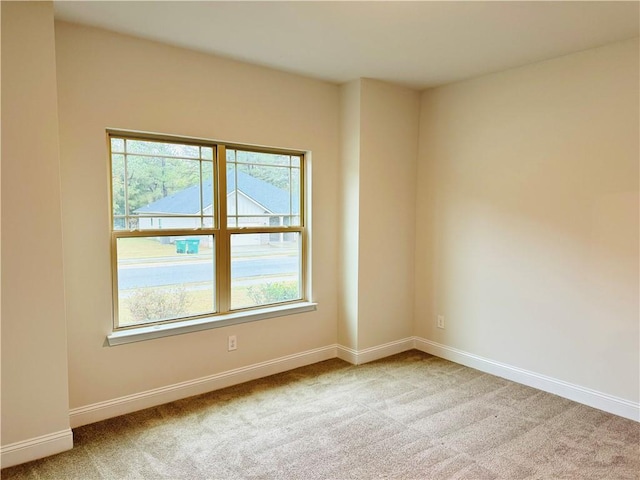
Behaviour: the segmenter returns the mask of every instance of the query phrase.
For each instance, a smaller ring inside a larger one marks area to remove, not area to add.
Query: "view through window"
[[[111,132],[109,138],[111,165],[112,245],[115,329],[217,315],[235,311],[298,301],[304,298],[304,254],[305,238],[303,204],[304,157],[302,153],[246,148],[214,142],[197,142],[186,139],[134,136]]]

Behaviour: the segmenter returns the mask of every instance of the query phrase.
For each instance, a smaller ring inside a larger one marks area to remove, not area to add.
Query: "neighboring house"
[[[299,205],[290,205],[290,193],[258,178],[238,171],[236,184],[236,175],[232,172],[227,173],[227,210],[230,222],[235,220],[237,215],[237,226],[242,227],[253,226],[288,225],[290,215],[299,215]],[[178,216],[182,215],[201,215],[200,189],[198,185],[194,185],[151,203],[134,211],[137,215],[146,215],[139,218],[139,228],[150,229],[194,228],[199,225],[200,217]],[[202,197],[202,214],[212,215],[212,181],[203,182]],[[284,234],[272,234],[271,242],[285,240]],[[242,244],[257,244],[258,236],[251,236]],[[171,217],[155,217],[150,215],[176,215]]]

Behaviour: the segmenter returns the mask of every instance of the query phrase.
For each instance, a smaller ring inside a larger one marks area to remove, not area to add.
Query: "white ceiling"
[[[434,86],[551,58],[639,35],[639,2],[536,2],[360,1],[308,2],[240,1],[55,1],[55,12],[58,19],[96,26],[115,31],[339,83],[362,77],[379,79],[418,88]]]

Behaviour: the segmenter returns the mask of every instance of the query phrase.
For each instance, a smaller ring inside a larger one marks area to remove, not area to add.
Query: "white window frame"
[[[306,225],[307,214],[306,179],[308,166],[306,162],[308,151],[262,147],[171,135],[163,135],[110,129],[106,131],[109,162],[109,204],[110,216],[113,314],[113,331],[106,337],[110,346],[226,326],[315,310],[317,305],[310,300],[310,271],[308,257],[309,231]],[[213,227],[166,229],[114,229],[114,222],[111,138],[147,141],[155,141],[214,148],[213,164],[214,218]],[[117,241],[122,238],[151,237],[164,235],[213,235],[215,250],[214,280],[215,284],[215,313],[127,326],[118,326],[118,284]],[[252,152],[298,156],[300,160],[300,226],[273,225],[254,227],[228,227],[227,214],[227,160],[227,149]],[[231,235],[236,234],[260,234],[298,233],[300,237],[301,262],[300,283],[301,299],[261,306],[231,310]]]

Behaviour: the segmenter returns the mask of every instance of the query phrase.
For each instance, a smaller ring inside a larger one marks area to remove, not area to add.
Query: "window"
[[[109,135],[111,168],[112,254],[114,301],[114,329],[119,330],[220,316],[267,307],[284,306],[305,300],[305,256],[306,234],[304,222],[304,153],[265,149],[187,139],[128,134],[112,131]]]

